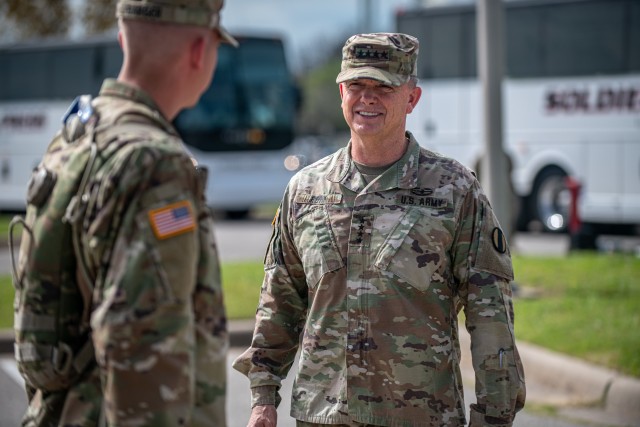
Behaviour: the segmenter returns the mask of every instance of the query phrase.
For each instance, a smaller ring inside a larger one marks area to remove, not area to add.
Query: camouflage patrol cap
[[[155,22],[170,23],[207,27],[218,31],[223,41],[237,47],[238,43],[220,24],[220,12],[224,4],[224,0],[118,0],[116,14],[117,18],[143,20]]]
[[[335,82],[340,83],[349,80],[364,78],[372,79],[396,86],[399,86],[409,81],[410,77],[417,75],[417,57],[419,49],[419,41],[414,37],[406,34],[396,33],[373,33],[354,35],[347,40],[342,50],[342,61],[341,70]]]

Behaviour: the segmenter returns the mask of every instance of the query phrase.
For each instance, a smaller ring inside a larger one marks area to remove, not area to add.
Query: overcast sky
[[[365,0],[226,0],[222,15],[222,23],[232,33],[254,33],[263,31],[282,36],[287,47],[291,64],[295,71],[301,69],[306,58],[317,58],[316,52],[323,55],[330,46],[341,45],[349,35],[365,30],[366,21]],[[406,8],[415,4],[417,0],[371,0],[372,17],[371,31],[395,31],[395,11],[399,8]]]

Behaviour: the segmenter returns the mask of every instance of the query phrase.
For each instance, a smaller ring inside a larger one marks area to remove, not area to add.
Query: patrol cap
[[[164,23],[171,23],[207,27],[218,31],[223,41],[237,47],[239,43],[220,25],[220,13],[225,0],[118,0],[116,14],[117,18],[141,20]]]
[[[374,79],[395,86],[399,86],[409,81],[410,77],[417,75],[417,59],[419,48],[419,41],[414,36],[398,33],[373,33],[369,34],[357,34],[348,39],[342,49],[342,59],[341,70],[335,82],[340,83],[350,80],[362,78]]]

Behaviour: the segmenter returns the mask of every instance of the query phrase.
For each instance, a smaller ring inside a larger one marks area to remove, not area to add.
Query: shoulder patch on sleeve
[[[184,200],[185,201],[176,202],[148,212],[149,220],[155,235],[158,239],[162,240],[195,230],[196,223],[192,207],[190,201]]]
[[[502,230],[494,214],[487,204],[482,203],[482,221],[479,238],[479,243],[473,266],[478,270],[485,271],[499,276],[509,280],[513,280],[513,271],[508,243]]]
[[[492,242],[495,250],[502,254],[506,253],[507,249],[507,244],[505,236],[501,229],[495,226],[491,234]]]

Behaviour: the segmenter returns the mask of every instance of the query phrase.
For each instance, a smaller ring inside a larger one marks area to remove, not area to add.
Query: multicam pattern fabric
[[[417,58],[419,50],[419,43],[418,39],[410,35],[398,33],[373,33],[354,35],[347,40],[342,50],[342,57],[341,70],[335,82],[339,83],[349,80],[361,78],[368,78],[381,81],[393,85],[398,86],[407,82],[411,76],[417,76]]]
[[[120,18],[140,20],[159,23],[165,23],[206,27],[218,30],[223,41],[234,46],[238,45],[238,41],[221,26],[221,10],[224,5],[224,0],[118,0],[116,7],[116,17]]]
[[[486,425],[510,425],[517,411],[524,406],[525,387],[523,370],[514,339],[510,281],[513,277],[509,251],[496,251],[491,238],[494,229],[499,227],[487,199],[472,174],[458,163],[425,150],[408,134],[410,142],[405,156],[367,185],[349,157],[349,146],[299,172],[289,184],[277,216],[265,261],[265,271],[252,346],[234,362],[234,367],[249,377],[255,404],[275,403],[275,391],[289,370],[299,346],[301,353],[292,394],[291,416],[304,422],[324,424],[399,426],[461,426],[466,424],[462,382],[459,368],[458,313],[463,309],[472,341],[473,364],[476,374],[478,404],[471,407],[472,421]]]
[[[68,390],[51,393],[34,392],[24,424],[28,426],[98,426],[102,415],[108,425],[131,426],[179,425],[200,426],[225,426],[226,355],[228,344],[226,320],[221,291],[220,274],[210,212],[204,200],[205,173],[195,167],[173,127],[161,115],[152,100],[138,89],[107,79],[94,105],[102,132],[97,135],[99,154],[103,159],[92,173],[85,195],[82,253],[94,280],[93,308],[91,324],[97,364]],[[187,206],[196,224],[159,240],[154,232],[148,212],[176,205]]]

